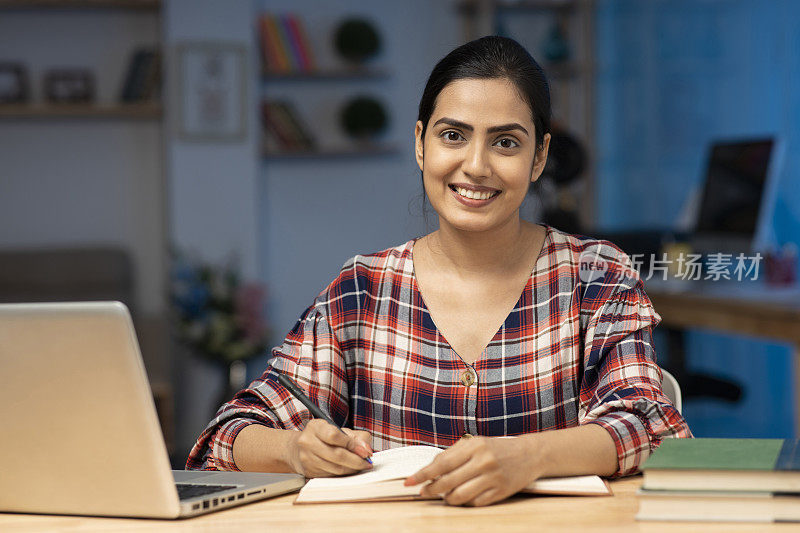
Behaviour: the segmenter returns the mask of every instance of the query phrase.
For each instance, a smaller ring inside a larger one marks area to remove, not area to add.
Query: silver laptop
[[[191,516],[297,490],[305,483],[300,475],[227,472],[171,471],[151,392],[128,310],[119,302],[37,304],[0,304],[0,457],[4,458],[0,474],[0,511],[36,513],[169,518]]]

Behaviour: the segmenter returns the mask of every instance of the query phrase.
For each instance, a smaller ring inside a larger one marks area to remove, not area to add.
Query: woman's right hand
[[[313,419],[299,432],[295,431],[289,443],[288,461],[294,471],[308,478],[319,477],[326,477],[350,474],[372,468],[372,464],[366,460],[373,454],[370,444],[371,436],[367,431],[355,431],[344,428],[342,430],[323,420]]]

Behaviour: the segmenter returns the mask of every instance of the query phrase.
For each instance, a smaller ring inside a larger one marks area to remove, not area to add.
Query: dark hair
[[[418,120],[423,122],[422,138],[425,133],[439,93],[451,82],[463,79],[489,79],[506,78],[514,84],[523,100],[529,105],[535,129],[535,135],[537,148],[542,146],[544,134],[550,131],[551,110],[549,84],[541,67],[521,44],[510,38],[499,36],[486,36],[467,43],[453,50],[437,63],[429,77],[419,104]]]
[[[422,121],[422,132],[421,136],[423,140],[439,94],[451,82],[464,79],[508,79],[517,89],[521,98],[529,105],[535,130],[536,149],[541,148],[545,134],[551,131],[551,108],[549,84],[541,67],[522,45],[513,39],[500,36],[485,36],[462,45],[453,50],[437,63],[428,79],[419,104],[418,121]],[[425,196],[423,183],[423,210],[425,214]]]

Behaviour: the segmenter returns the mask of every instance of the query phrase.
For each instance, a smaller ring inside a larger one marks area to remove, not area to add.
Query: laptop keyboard
[[[183,500],[236,488],[236,485],[213,485],[201,484],[175,483],[179,495],[179,499]]]

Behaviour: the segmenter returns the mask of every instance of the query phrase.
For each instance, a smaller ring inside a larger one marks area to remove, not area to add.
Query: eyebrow
[[[520,130],[529,136],[530,135],[524,127],[517,123],[510,123],[508,124],[498,125],[487,128],[487,133],[492,133],[517,129]],[[473,126],[461,121],[445,117],[443,117],[435,122],[433,126],[443,123],[469,131],[473,131],[474,130]]]

